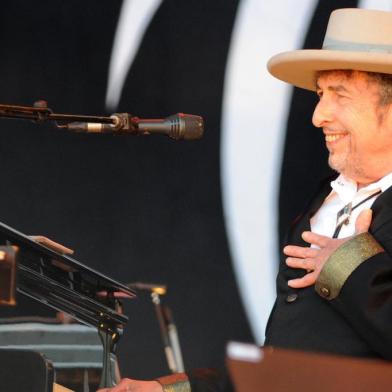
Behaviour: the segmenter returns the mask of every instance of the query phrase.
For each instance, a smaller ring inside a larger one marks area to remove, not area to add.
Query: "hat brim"
[[[316,91],[315,79],[315,75],[318,71],[327,70],[354,70],[392,74],[392,54],[376,52],[364,52],[329,50],[299,50],[281,53],[272,57],[269,61],[267,65],[268,70],[274,77],[298,87],[309,90]]]

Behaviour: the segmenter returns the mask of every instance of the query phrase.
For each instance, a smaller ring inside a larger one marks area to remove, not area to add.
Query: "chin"
[[[346,166],[345,162],[341,162],[344,161],[336,158],[338,157],[334,157],[330,155],[328,161],[329,166],[334,170],[339,173],[342,174],[344,174],[346,167]]]
[[[336,159],[336,157],[331,157],[330,155],[328,162],[329,166],[338,173],[343,175],[347,178],[358,182],[363,179],[370,180],[370,179],[366,172],[361,165],[357,163],[356,165],[351,164],[345,159]]]

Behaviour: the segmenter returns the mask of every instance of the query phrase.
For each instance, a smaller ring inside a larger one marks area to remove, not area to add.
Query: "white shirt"
[[[321,207],[311,219],[311,231],[321,235],[327,236],[332,238],[334,232],[337,224],[337,213],[346,205],[351,202],[353,207],[371,195],[380,190],[383,192],[392,185],[392,172],[377,181],[358,190],[357,183],[341,175],[336,180],[331,182],[332,191],[327,197]],[[343,225],[337,238],[343,238],[351,236],[355,233],[355,222],[359,214],[362,210],[370,208],[380,193],[365,202],[352,211],[348,224]]]

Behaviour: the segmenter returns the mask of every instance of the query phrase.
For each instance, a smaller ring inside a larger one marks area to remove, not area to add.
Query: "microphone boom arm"
[[[0,104],[0,117],[5,118],[31,120],[40,123],[47,121],[60,121],[65,123],[78,121],[82,122],[86,122],[114,124],[115,120],[111,117],[95,116],[60,114],[53,113],[51,109],[47,107],[47,103],[44,101],[38,101],[32,106],[24,106],[14,105]]]
[[[164,134],[176,140],[184,139],[189,140],[193,140],[201,138],[204,132],[204,122],[202,117],[198,116],[180,113],[170,116],[164,119],[156,119],[144,120],[127,113],[116,113],[108,117],[102,116],[73,115],[69,114],[59,114],[55,113],[47,106],[47,102],[42,100],[34,103],[34,106],[25,106],[0,104],[0,118],[19,119],[29,120],[38,123],[42,123],[48,121],[54,121],[57,128],[70,130],[78,132],[93,133],[109,133],[139,135],[146,135],[154,133],[159,134]]]

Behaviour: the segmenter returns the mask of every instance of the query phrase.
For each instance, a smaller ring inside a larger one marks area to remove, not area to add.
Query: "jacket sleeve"
[[[164,392],[234,392],[229,378],[225,369],[220,370],[207,368],[201,368],[192,370],[186,373],[182,373],[170,375],[158,378],[157,381],[162,385]]]
[[[196,369],[191,371],[188,375],[190,381],[191,387],[191,392],[234,392],[228,375],[226,369],[217,369],[203,368],[201,369]]]
[[[383,231],[378,233],[379,237],[366,233],[356,236],[337,249],[324,266],[315,287],[319,295],[329,300],[331,305],[335,308],[370,346],[373,350],[386,359],[392,359],[392,265],[391,248],[392,242],[389,238],[392,234],[390,225],[386,225]]]

